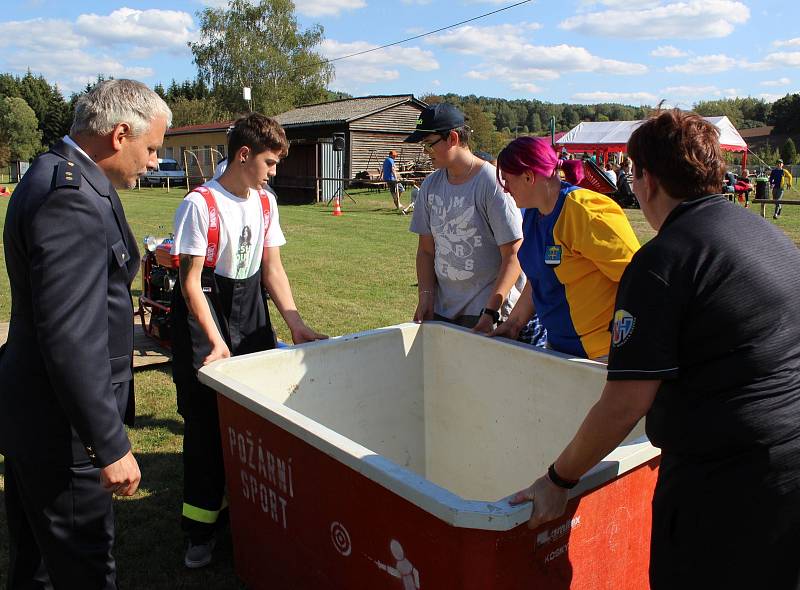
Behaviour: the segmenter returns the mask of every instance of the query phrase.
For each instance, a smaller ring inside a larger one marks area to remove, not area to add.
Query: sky
[[[329,88],[354,95],[454,93],[515,99],[536,99],[549,102],[655,104],[664,99],[671,105],[688,108],[700,100],[751,96],[773,101],[790,92],[800,92],[800,1],[780,0],[534,0],[453,29],[336,63],[336,75]],[[166,3],[149,0],[3,0],[0,16],[0,71],[23,75],[28,69],[57,84],[67,96],[101,75],[139,79],[150,85],[194,79],[196,71],[187,42],[197,39],[198,11],[226,4],[225,0],[172,0]],[[320,51],[329,59],[409,38],[515,4],[509,0],[295,0],[300,26],[323,25],[326,37]]]

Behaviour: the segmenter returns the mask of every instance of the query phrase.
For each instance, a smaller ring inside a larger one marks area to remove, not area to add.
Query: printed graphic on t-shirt
[[[249,225],[245,225],[239,237],[238,246],[236,254],[236,264],[235,279],[242,279],[248,278],[250,269],[251,259],[250,255],[252,247],[252,232]]]
[[[475,249],[482,247],[482,239],[473,221],[475,210],[474,203],[463,197],[456,197],[446,202],[440,195],[432,194],[429,196],[430,210],[430,224],[435,243],[437,274],[455,281],[463,281],[471,279],[475,273]]]

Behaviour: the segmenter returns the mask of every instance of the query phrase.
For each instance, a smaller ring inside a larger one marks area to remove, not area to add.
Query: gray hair
[[[111,133],[115,126],[123,122],[130,124],[132,135],[137,136],[147,132],[155,118],[162,116],[166,118],[168,128],[172,121],[172,112],[161,97],[141,82],[127,79],[115,79],[100,82],[89,92],[82,95],[76,102],[73,123],[70,130],[70,135],[105,135]]]

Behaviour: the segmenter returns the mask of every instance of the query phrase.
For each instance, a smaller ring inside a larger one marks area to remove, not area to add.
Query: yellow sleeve
[[[640,246],[638,241],[623,210],[610,198],[595,192],[579,188],[568,195],[560,219],[553,230],[559,234],[558,238],[574,255],[583,257],[593,262],[598,269],[612,281],[618,282],[631,259]]]
[[[791,174],[788,170],[784,168],[783,172],[784,176],[784,179],[785,187],[783,188],[790,189],[792,186],[793,179]]]

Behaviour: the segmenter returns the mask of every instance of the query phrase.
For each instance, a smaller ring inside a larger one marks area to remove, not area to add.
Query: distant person
[[[750,204],[750,196],[752,192],[752,185],[749,178],[749,172],[747,169],[743,169],[741,174],[737,179],[735,187],[736,192],[740,195],[740,202],[743,198],[745,208],[749,208]]]
[[[633,164],[630,158],[625,158],[622,163],[617,173],[616,184],[619,190],[623,187],[623,182],[632,192],[631,180],[632,182],[632,172]]]
[[[218,518],[225,505],[225,480],[216,393],[198,381],[197,370],[218,359],[276,348],[276,344],[265,296],[269,295],[288,327],[295,344],[326,338],[308,327],[298,312],[280,254],[280,248],[286,241],[280,225],[276,196],[266,184],[275,174],[278,163],[289,151],[284,129],[274,119],[252,112],[237,121],[228,136],[229,165],[219,179],[210,181],[189,193],[176,211],[173,252],[180,260],[179,279],[172,296],[172,324],[173,380],[176,386],[178,410],[184,419],[182,527],[189,539],[183,563],[189,568],[199,568],[210,564],[215,546]],[[210,231],[212,206],[215,212],[217,236]]]
[[[400,189],[399,174],[396,161],[398,155],[395,150],[390,150],[389,154],[383,163],[381,178],[386,183],[393,200],[394,205],[398,213],[403,213],[403,207],[400,201]]]
[[[138,241],[130,230],[117,190],[133,188],[149,168],[154,168],[172,113],[164,101],[143,83],[119,78],[102,82],[77,99],[70,133],[34,161],[9,200],[4,232],[5,260],[10,281],[11,309],[8,343],[0,349],[0,452],[5,456],[5,503],[7,516],[9,560],[6,582],[9,589],[45,588],[107,590],[117,589],[117,565],[113,554],[116,535],[112,495],[133,496],[142,476],[124,425],[132,425],[135,415],[132,367],[134,323],[130,286],[139,269]],[[133,503],[134,521],[145,519]]]
[[[616,187],[617,183],[617,175],[614,170],[612,162],[609,159],[604,165],[604,173],[611,183]]]
[[[775,167],[771,172],[769,178],[769,184],[772,190],[772,195],[773,199],[776,203],[774,212],[773,219],[777,219],[780,217],[782,208],[780,202],[786,189],[791,188],[792,182],[792,176],[788,170],[784,169],[784,164],[783,160],[779,159]]]
[[[414,211],[416,202],[419,192],[418,180],[410,178],[407,179],[407,183],[410,187],[410,202],[406,207],[402,209],[402,214],[406,215],[407,214]]]
[[[722,193],[727,195],[728,200],[732,202],[735,200],[736,184],[736,175],[730,169],[726,169],[726,170],[723,176],[723,180]]]
[[[520,212],[510,197],[504,193],[496,179],[494,166],[473,155],[468,146],[470,131],[465,122],[463,113],[449,103],[439,103],[422,111],[415,131],[404,141],[420,143],[429,156],[436,171],[426,178],[420,189],[410,229],[419,235],[416,264],[419,289],[418,303],[414,316],[415,321],[439,320],[457,324],[484,333],[490,333],[501,319],[501,311],[514,283],[520,275],[520,267],[516,256],[522,237]]]

